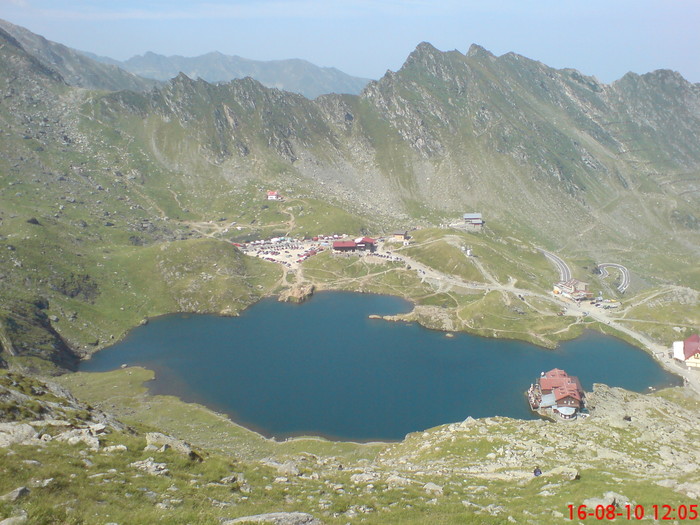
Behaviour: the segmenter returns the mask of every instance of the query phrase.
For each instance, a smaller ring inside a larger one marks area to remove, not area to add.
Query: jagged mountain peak
[[[466,54],[467,58],[483,58],[496,59],[495,55],[488,50],[478,44],[472,43],[469,48]]]
[[[639,75],[633,72],[629,72],[611,85],[616,89],[626,91],[650,90],[669,95],[674,93],[677,95],[695,93],[695,95],[700,94],[700,84],[693,84],[683,77],[679,72],[668,69],[660,69]]]
[[[193,79],[183,72],[182,71],[178,73],[179,74],[170,81],[173,83],[183,83],[188,84],[192,83],[196,81],[197,80]]]
[[[666,69],[659,69],[643,74],[642,78],[647,81],[654,84],[661,85],[689,87],[692,84],[678,72],[674,70]]]
[[[461,53],[457,51],[442,51],[438,49],[430,43],[425,41],[420,43],[416,46],[415,50],[411,52],[405,61],[401,69],[409,67],[415,64],[429,65],[443,60],[450,55],[456,54],[462,57]]]
[[[413,53],[419,53],[417,54],[428,53],[443,53],[430,43],[426,41],[421,41],[416,47]]]

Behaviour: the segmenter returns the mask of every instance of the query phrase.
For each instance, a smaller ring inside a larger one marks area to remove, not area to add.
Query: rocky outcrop
[[[279,297],[279,301],[284,302],[290,302],[299,303],[303,302],[311,297],[315,290],[315,286],[310,283],[302,283],[300,284],[296,284],[282,292]]]
[[[100,433],[88,428],[83,428],[81,429],[74,429],[58,434],[54,439],[57,441],[63,441],[70,445],[75,445],[81,443],[85,445],[90,449],[94,451],[99,450],[100,444],[98,434]]]
[[[159,476],[165,476],[169,475],[170,471],[167,467],[166,463],[159,463],[155,461],[153,457],[146,458],[148,459],[133,462],[128,465],[131,467],[140,470],[147,473],[147,474]]]
[[[193,451],[191,446],[186,442],[165,434],[154,432],[150,432],[146,434],[146,439],[147,445],[145,450],[150,451],[164,451],[168,449],[172,449],[177,452],[188,457],[189,459],[201,461],[202,459],[200,455]]]

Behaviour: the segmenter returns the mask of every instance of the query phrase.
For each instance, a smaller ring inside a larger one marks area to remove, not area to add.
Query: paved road
[[[570,280],[572,276],[571,271],[567,264],[560,258],[552,253],[548,252],[544,250],[540,249],[540,250],[545,256],[548,259],[555,264],[560,274],[560,281],[566,281]]]
[[[601,277],[605,278],[609,275],[606,268],[615,268],[619,270],[622,276],[622,281],[618,288],[618,292],[624,293],[630,284],[630,273],[628,269],[624,266],[619,264],[613,263],[602,263],[597,265],[601,272]]]

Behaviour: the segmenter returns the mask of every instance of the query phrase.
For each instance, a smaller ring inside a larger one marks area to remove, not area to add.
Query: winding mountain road
[[[550,252],[540,249],[541,253],[554,264],[557,268],[560,274],[560,281],[569,281],[572,277],[571,271],[567,264],[560,258],[554,254]]]
[[[601,272],[600,276],[604,278],[609,275],[606,268],[615,268],[619,270],[622,276],[622,280],[621,284],[617,288],[620,293],[624,293],[630,284],[631,279],[629,270],[625,266],[615,263],[601,263],[597,265]]]

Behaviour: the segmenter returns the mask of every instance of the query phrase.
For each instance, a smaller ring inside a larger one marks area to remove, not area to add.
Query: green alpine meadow
[[[8,22],[0,21],[0,524],[271,523],[283,524],[408,523],[571,523],[587,512],[645,513],[647,521],[665,504],[677,521],[691,520],[700,494],[700,447],[697,442],[700,379],[693,345],[700,328],[700,86],[669,69],[627,74],[607,85],[574,69],[556,69],[512,52],[497,56],[475,44],[465,54],[419,43],[400,68],[372,81],[306,63],[302,72],[281,61],[245,70],[250,77],[208,82],[181,72],[163,81],[142,58],[143,77],[42,37]],[[584,418],[556,419],[470,418],[416,431],[397,442],[354,443],[304,436],[279,441],[265,437],[204,406],[147,391],[155,372],[134,365],[103,373],[77,372],[79,362],[124,338],[131,329],[171,312],[235,316],[265,297],[300,302],[323,290],[386,294],[410,301],[410,312],[381,317],[377,322],[413,322],[451,337],[457,332],[530,342],[549,349],[591,330],[621,338],[651,355],[684,385],[641,394],[597,383],[585,396]],[[205,66],[161,57],[166,68]],[[224,62],[205,63],[217,72]]]

